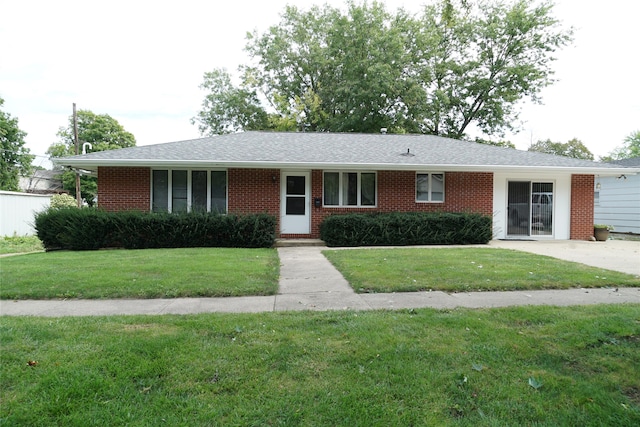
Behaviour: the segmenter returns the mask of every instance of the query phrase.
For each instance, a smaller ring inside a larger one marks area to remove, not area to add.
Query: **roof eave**
[[[604,176],[634,175],[640,172],[640,168],[620,167],[612,168],[552,166],[478,165],[435,164],[387,163],[343,163],[321,162],[293,162],[271,161],[238,161],[166,160],[149,159],[143,160],[110,160],[70,159],[61,158],[53,160],[56,165],[92,171],[96,171],[98,167],[138,167],[161,168],[228,168],[251,169],[283,169],[287,170],[302,169],[343,170],[408,170],[412,171],[421,170],[453,171],[518,173],[527,172],[589,174]]]

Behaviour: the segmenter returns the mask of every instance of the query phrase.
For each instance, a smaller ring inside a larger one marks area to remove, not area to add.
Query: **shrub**
[[[479,244],[487,243],[492,237],[492,218],[478,214],[456,213],[412,213],[382,213],[337,215],[326,217],[320,227],[321,237],[328,246],[364,246],[397,245]]]
[[[47,250],[57,249],[88,250],[110,247],[121,247],[129,249],[154,248],[202,247],[270,247],[274,244],[276,220],[273,216],[262,214],[241,216],[200,213],[177,214],[133,212],[107,212],[91,208],[79,209],[50,209],[36,215],[35,226],[38,235]]]
[[[51,197],[50,207],[55,209],[64,208],[70,208],[77,207],[77,202],[75,198],[68,194],[56,194]]]

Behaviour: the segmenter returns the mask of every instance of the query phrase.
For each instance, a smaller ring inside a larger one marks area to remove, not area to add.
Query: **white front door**
[[[283,172],[281,178],[281,217],[280,226],[282,234],[310,234],[310,172]]]

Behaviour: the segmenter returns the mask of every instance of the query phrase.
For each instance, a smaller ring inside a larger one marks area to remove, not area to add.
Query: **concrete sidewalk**
[[[0,315],[15,316],[46,316],[50,317],[151,314],[190,314],[215,312],[228,313],[247,313],[306,310],[357,310],[419,308],[452,308],[459,307],[476,308],[499,307],[522,305],[551,305],[562,306],[607,303],[640,303],[640,288],[618,288],[493,292],[470,292],[466,293],[420,292],[381,294],[356,294],[343,277],[320,252],[327,247],[286,247],[278,249],[281,265],[281,271],[278,294],[274,296],[207,298],[88,300],[22,300],[16,301],[0,300]],[[578,260],[590,265],[633,273],[640,274],[640,242],[614,241],[603,243],[566,241],[528,242],[497,241],[483,247],[490,249],[494,247],[528,251],[570,260]]]

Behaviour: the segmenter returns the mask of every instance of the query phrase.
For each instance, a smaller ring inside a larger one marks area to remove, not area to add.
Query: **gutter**
[[[428,171],[477,172],[501,172],[514,173],[521,172],[589,174],[604,176],[634,175],[640,173],[640,168],[634,167],[573,167],[549,166],[488,165],[423,164],[355,163],[306,162],[258,161],[204,161],[200,160],[184,161],[148,159],[138,160],[99,160],[59,158],[54,160],[54,164],[80,170],[86,173],[97,172],[97,167],[137,167],[160,168],[184,168],[188,169],[205,168],[271,169],[296,170],[316,169],[321,170],[375,170]]]

